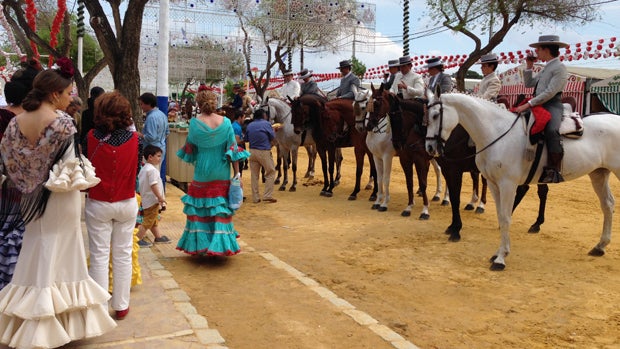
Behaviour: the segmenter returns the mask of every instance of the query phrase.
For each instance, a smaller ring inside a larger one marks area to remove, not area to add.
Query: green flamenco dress
[[[185,228],[182,236],[177,245],[177,249],[192,255],[209,255],[226,256],[235,255],[241,251],[237,241],[239,234],[234,228],[232,221],[234,211],[229,206],[228,197],[231,175],[231,161],[240,161],[248,158],[251,154],[237,146],[232,126],[229,119],[225,118],[219,126],[213,129],[197,118],[193,118],[190,122],[186,145],[176,153],[182,160],[194,165],[194,176],[186,194],[181,199],[184,204],[184,213],[187,217]]]

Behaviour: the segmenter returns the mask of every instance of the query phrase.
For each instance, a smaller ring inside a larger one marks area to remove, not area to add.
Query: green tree
[[[362,79],[367,69],[365,65],[355,57],[351,57],[352,70],[353,74]]]
[[[456,32],[464,34],[474,42],[474,48],[465,61],[460,67],[456,75],[458,90],[464,90],[464,79],[469,68],[478,61],[481,56],[490,52],[501,43],[510,30],[518,24],[527,27],[541,26],[547,23],[558,25],[580,24],[597,19],[600,0],[551,0],[547,1],[533,0],[500,0],[496,1],[480,0],[426,0],[431,16],[438,23]],[[481,37],[489,35],[488,41],[485,45]]]

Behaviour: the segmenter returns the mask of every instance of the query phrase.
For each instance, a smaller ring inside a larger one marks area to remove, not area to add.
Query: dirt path
[[[346,149],[343,167],[344,178],[331,199],[318,196],[320,187],[299,185],[296,193],[276,192],[277,204],[245,204],[234,220],[245,246],[243,254],[226,259],[166,258],[162,262],[192,299],[193,304],[224,337],[229,348],[390,348],[390,344],[367,327],[360,325],[334,305],[286,272],[273,266],[263,256],[272,255],[314,280],[350,304],[421,348],[620,348],[620,256],[618,234],[614,235],[606,256],[597,259],[586,254],[598,241],[602,224],[598,201],[587,178],[550,187],[545,223],[540,234],[528,234],[527,229],[535,219],[538,202],[533,189],[512,218],[512,249],[505,272],[490,272],[488,260],[500,244],[495,207],[490,197],[485,215],[463,212],[462,242],[450,243],[443,232],[449,223],[451,209],[432,203],[430,221],[416,220],[422,205],[418,197],[411,218],[404,218],[399,215],[406,204],[406,189],[398,161],[394,162],[389,211],[382,213],[371,210],[367,192],[363,191],[356,202],[346,201],[354,183],[353,153]],[[467,178],[462,196],[463,203],[471,197],[471,185]],[[166,212],[166,219],[183,221],[182,212]],[[614,178],[611,183],[616,197],[620,197],[620,183]],[[248,172],[243,184],[249,194],[249,176]],[[429,193],[435,190],[434,180],[430,179]],[[305,157],[299,161],[305,169]]]

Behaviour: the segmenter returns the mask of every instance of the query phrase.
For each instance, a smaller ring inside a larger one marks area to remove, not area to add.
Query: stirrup
[[[557,169],[549,167],[545,167],[542,175],[539,181],[539,183],[559,183],[564,181],[564,179],[560,172]]]

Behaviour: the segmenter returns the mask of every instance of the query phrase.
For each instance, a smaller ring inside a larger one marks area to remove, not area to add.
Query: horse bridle
[[[425,115],[424,119],[423,126],[428,126],[428,109],[436,105],[440,105],[439,121],[439,125],[438,130],[436,135],[432,137],[426,137],[425,140],[432,140],[437,142],[437,151],[442,154],[447,140],[444,140],[441,136],[441,131],[443,127],[443,102],[439,99],[425,107]],[[503,133],[494,140],[473,154],[462,159],[464,160],[469,158],[474,157],[487,149],[496,143],[502,138],[508,134],[508,133],[514,126],[518,120],[520,115],[517,113],[515,119],[509,128]]]

